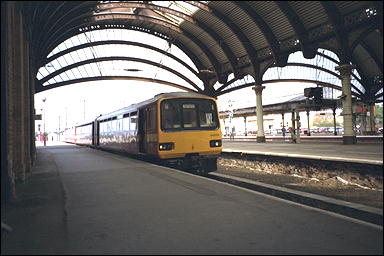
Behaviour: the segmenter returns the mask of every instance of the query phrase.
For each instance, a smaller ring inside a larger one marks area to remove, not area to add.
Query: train
[[[64,142],[67,142],[109,151],[114,151],[142,157],[166,164],[176,165],[186,170],[198,170],[204,173],[212,172],[217,170],[217,159],[222,150],[222,136],[216,99],[205,95],[191,92],[171,92],[159,94],[148,100],[99,116],[94,120],[66,129]]]

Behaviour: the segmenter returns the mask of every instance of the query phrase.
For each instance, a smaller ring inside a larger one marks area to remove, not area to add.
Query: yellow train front
[[[145,121],[143,129],[145,149],[143,149],[147,154],[158,157],[159,159],[176,162],[182,165],[184,169],[200,169],[206,172],[216,171],[217,167],[217,158],[222,149],[222,137],[216,102],[214,98],[194,93],[167,93],[159,95],[155,101],[144,108]]]
[[[158,120],[158,156],[162,159],[181,159],[184,168],[202,167],[206,171],[215,171],[217,167],[217,158],[222,149],[222,137],[216,102],[213,98],[198,96],[190,96],[181,94],[178,96],[165,97],[158,101],[157,106],[159,110]]]

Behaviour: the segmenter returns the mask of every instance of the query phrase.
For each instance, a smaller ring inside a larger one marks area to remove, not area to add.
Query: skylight
[[[184,21],[187,20],[194,23],[192,16],[199,8],[203,8],[207,9],[207,1],[193,1],[189,2],[177,1],[100,1],[96,7],[94,13],[95,18],[99,19],[103,19],[103,15],[111,15],[109,14],[119,15],[121,14],[140,15],[162,20],[173,25],[178,26]]]

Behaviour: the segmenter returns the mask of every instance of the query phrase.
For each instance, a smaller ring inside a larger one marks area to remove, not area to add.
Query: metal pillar
[[[4,34],[1,39],[1,64],[2,81],[1,88],[1,125],[2,129],[1,142],[1,160],[2,164],[1,177],[1,200],[3,204],[17,199],[16,192],[16,183],[23,182],[26,178],[26,173],[30,171],[34,152],[33,137],[34,124],[33,107],[33,97],[34,93],[33,84],[31,78],[35,78],[35,74],[31,77],[31,54],[29,44],[29,34],[26,28],[23,14],[15,1],[3,1],[1,4],[1,27]]]
[[[343,111],[342,113],[343,117],[344,131],[343,140],[343,144],[356,144],[357,141],[355,132],[353,128],[353,116],[352,107],[351,84],[351,75],[352,71],[355,67],[354,65],[344,64],[345,65],[337,66],[335,69],[340,72],[342,85],[342,95]]]
[[[295,120],[295,110],[292,110],[291,117],[291,129],[290,131],[292,142],[296,143],[296,135]]]
[[[331,109],[333,110],[333,117],[334,131],[334,135],[337,135],[336,122],[336,108]]]
[[[310,109],[306,110],[307,118],[307,128],[308,126],[307,136],[311,136],[310,129],[310,123],[309,114],[309,110]]]
[[[226,117],[224,116],[223,120],[222,118],[223,122],[223,126],[225,131],[225,135],[227,135],[226,122],[225,121]]]
[[[233,116],[233,107],[232,102],[230,99],[228,102],[228,107],[229,107],[228,111],[229,117],[229,126],[230,140],[233,140],[234,138],[234,127],[232,122]]]
[[[360,117],[361,123],[360,130],[362,135],[366,135],[366,113],[365,110],[362,114],[361,119]]]
[[[61,141],[60,138],[60,114],[59,117],[59,121],[58,125],[59,123],[58,130],[58,136],[57,140],[60,141]]]
[[[244,132],[245,136],[247,136],[247,118],[248,117],[244,116],[244,123],[245,127]]]
[[[13,60],[10,56],[11,45],[12,41],[8,33],[10,30],[11,22],[9,22],[12,12],[14,8],[10,8],[10,6],[15,6],[14,2],[9,2],[1,1],[1,31],[7,31],[1,37],[1,81],[0,92],[1,102],[0,100],[1,108],[1,138],[1,203],[2,203],[14,200],[16,197],[13,175],[10,174],[12,170],[11,165],[12,159],[9,159],[10,151],[10,134],[9,126],[10,120],[9,116],[11,107],[9,103],[12,98],[10,96],[10,85],[9,72],[11,71],[4,67],[9,67]]]
[[[257,85],[251,88],[255,91],[256,97],[256,104],[257,124],[258,128],[257,135],[257,142],[262,142],[263,144],[266,140],[265,139],[264,129],[263,118],[262,96],[262,91],[265,87],[266,86]]]
[[[45,112],[46,106],[45,107],[46,98],[45,98],[41,101],[43,101],[43,112],[44,110],[43,115],[43,134],[44,146],[46,146],[46,142],[48,135],[47,137],[45,122],[46,118],[44,117],[46,116]]]
[[[14,21],[13,32],[14,45],[12,53],[12,57],[14,61],[11,67],[12,71],[11,75],[12,91],[11,97],[14,99],[12,103],[13,105],[13,115],[9,117],[13,119],[13,126],[9,129],[13,129],[12,134],[13,151],[14,155],[13,162],[13,168],[15,175],[15,182],[23,182],[26,177],[26,168],[27,170],[25,155],[26,155],[25,151],[30,148],[26,146],[26,137],[27,135],[25,129],[26,125],[25,121],[26,109],[26,103],[24,98],[26,89],[25,82],[25,65],[24,67],[25,55],[24,40],[25,36],[23,33],[23,24],[22,17],[16,15],[13,20]],[[16,145],[23,145],[21,146],[14,146]]]
[[[296,143],[300,143],[300,131],[301,127],[300,120],[299,110],[297,110],[296,113],[296,119],[295,117],[296,125],[296,131],[297,129],[296,136]]]
[[[370,113],[369,122],[370,132],[368,133],[373,134],[376,132],[375,125],[375,103],[371,103],[369,107],[370,107]]]

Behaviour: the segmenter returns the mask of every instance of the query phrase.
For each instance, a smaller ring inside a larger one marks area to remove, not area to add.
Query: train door
[[[139,140],[139,152],[144,153],[146,153],[146,144],[145,127],[146,127],[145,120],[145,109],[140,109],[139,112],[138,134]]]
[[[146,118],[145,125],[145,141],[146,141],[145,145],[146,149],[146,153],[153,156],[157,155],[157,145],[158,143],[156,125],[156,108],[154,104],[147,107],[145,113]]]
[[[156,118],[155,105],[151,105],[151,106],[144,107],[146,108],[140,110],[139,119],[139,131],[141,135],[140,138],[141,138],[140,143],[140,152],[148,154],[155,155],[156,153],[156,147],[157,143],[156,136],[154,136],[156,132]]]

